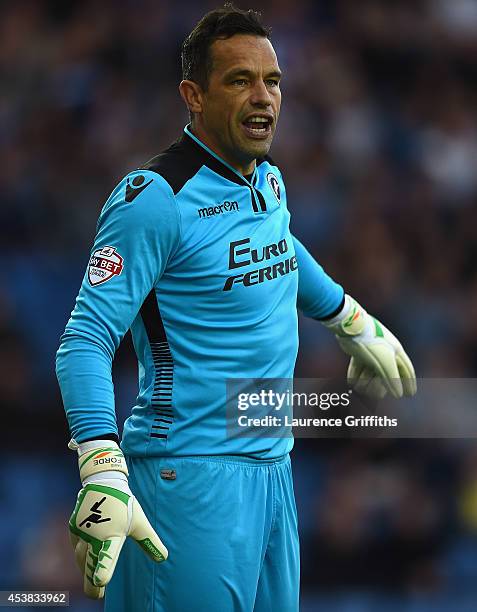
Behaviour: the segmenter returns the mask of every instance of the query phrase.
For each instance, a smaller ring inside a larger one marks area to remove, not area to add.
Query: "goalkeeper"
[[[254,11],[241,11],[229,5],[205,15],[184,42],[182,50],[183,78],[179,90],[192,119],[176,143],[119,183],[103,207],[85,276],[57,355],[57,373],[83,485],[70,521],[71,538],[87,596],[105,599],[105,609],[113,612],[240,611],[298,612],[299,552],[297,521],[289,456],[293,439],[225,435],[225,380],[236,378],[292,378],[298,346],[297,309],[327,326],[351,359],[348,374],[360,390],[375,397],[413,395],[416,383],[413,368],[399,341],[334,282],[290,231],[286,189],[279,168],[268,155],[280,112],[280,69],[268,33]],[[111,371],[113,356],[128,328],[132,333],[139,369],[139,392],[119,445]]]

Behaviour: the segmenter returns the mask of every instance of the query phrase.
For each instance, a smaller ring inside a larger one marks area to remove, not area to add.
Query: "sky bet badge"
[[[103,283],[109,280],[115,276],[121,274],[123,267],[123,259],[116,250],[116,248],[111,246],[106,246],[101,249],[95,251],[91,257],[88,266],[88,278],[91,286],[95,286]]]

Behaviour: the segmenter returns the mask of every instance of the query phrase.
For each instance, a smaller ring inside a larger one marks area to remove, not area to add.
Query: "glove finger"
[[[148,556],[154,561],[161,562],[167,559],[169,552],[151,525],[138,501],[134,497],[133,502],[133,518],[129,534],[134,538]]]
[[[387,388],[384,384],[380,376],[375,375],[369,383],[366,389],[366,395],[371,398],[376,399],[382,399],[386,396],[387,392]]]
[[[380,399],[384,398],[388,390],[381,377],[373,371],[374,370],[368,367],[364,367],[354,387],[357,392],[370,398],[375,399]]]
[[[374,377],[374,372],[370,368],[365,366],[362,370],[359,376],[355,381],[354,388],[357,392],[363,395],[367,395],[367,389],[369,384]]]
[[[384,384],[389,392],[396,398],[402,397],[403,393],[403,389],[393,349],[381,344],[370,347],[363,347],[368,353],[376,371],[376,373],[380,375]]]
[[[70,540],[74,548],[75,560],[82,574],[86,573],[85,572],[85,568],[87,548],[87,543],[74,534],[70,533]]]
[[[413,365],[411,361],[407,355],[404,351],[400,351],[396,358],[398,368],[402,381],[405,396],[413,396],[417,390],[417,386],[416,377]]]
[[[84,582],[83,586],[85,595],[89,598],[94,599],[101,599],[104,597],[105,589],[104,587],[99,587],[92,584],[87,576],[85,574],[84,578]]]
[[[94,553],[92,545],[89,542],[86,546],[86,550],[84,570],[84,592],[89,598],[96,599],[101,599],[104,595],[104,588],[96,585],[93,582],[93,578],[96,567],[98,557]]]
[[[115,536],[104,541],[98,555],[98,559],[93,576],[93,584],[99,587],[104,587],[110,580],[113,574],[120,552],[125,540],[125,536]]]
[[[365,366],[362,362],[358,360],[354,357],[351,357],[348,368],[347,376],[347,380],[350,385],[354,385],[359,378]]]
[[[104,595],[104,588],[99,588],[92,585],[90,577],[92,572],[86,568],[86,559],[88,546],[86,542],[74,534],[70,532],[70,538],[71,542],[74,547],[75,560],[83,576],[83,588],[86,595],[93,599],[101,599]]]

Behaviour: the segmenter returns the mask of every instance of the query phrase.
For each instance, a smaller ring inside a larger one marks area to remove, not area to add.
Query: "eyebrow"
[[[226,73],[225,78],[228,79],[232,77],[242,75],[248,76],[252,76],[255,74],[251,70],[244,68],[237,68],[228,73]],[[282,74],[280,70],[274,70],[266,74],[266,78],[273,77],[281,78]]]

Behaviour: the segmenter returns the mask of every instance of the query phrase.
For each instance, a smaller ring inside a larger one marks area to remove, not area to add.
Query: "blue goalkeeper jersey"
[[[131,414],[124,426],[122,445],[124,452],[135,456],[245,455],[268,459],[283,455],[291,449],[292,439],[226,435],[226,379],[247,378],[292,378],[298,349],[297,304],[309,316],[321,318],[336,310],[343,298],[343,289],[333,281],[290,233],[286,194],[281,172],[269,157],[259,159],[249,181],[196,138],[187,125],[181,139],[140,169],[130,173],[116,186],[99,216],[96,238],[76,304],[61,341],[57,356],[57,373],[72,436],[79,442],[117,432],[113,386],[111,372],[113,357],[125,333],[131,329],[139,370],[139,393]]]

